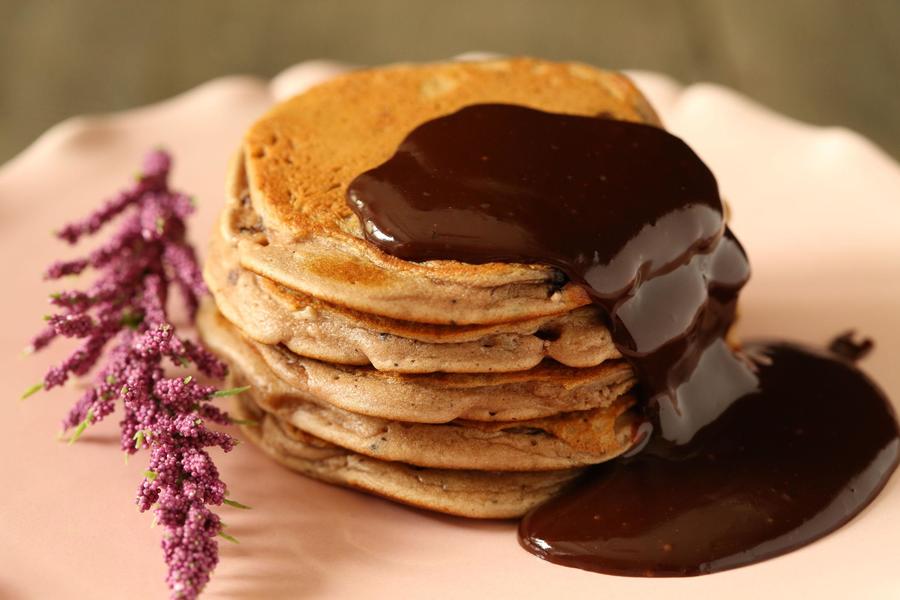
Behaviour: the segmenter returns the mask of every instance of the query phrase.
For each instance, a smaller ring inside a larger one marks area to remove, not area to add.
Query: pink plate
[[[3,325],[0,339],[5,355],[0,376],[6,400],[0,404],[0,528],[0,598],[160,598],[166,595],[158,529],[150,529],[151,517],[134,509],[134,495],[147,459],[139,454],[127,466],[117,448],[114,419],[89,431],[72,447],[55,441],[58,425],[78,388],[16,400],[64,350],[58,347],[38,357],[20,358],[20,351],[41,325],[50,287],[39,280],[43,267],[68,250],[48,237],[52,228],[87,213],[103,197],[126,184],[147,149],[161,144],[175,152],[175,186],[198,195],[201,205],[192,230],[201,247],[222,201],[225,166],[243,131],[267,106],[335,73],[340,66],[316,61],[295,66],[268,83],[243,76],[216,80],[166,102],[109,116],[74,118],[54,127],[0,171]],[[206,598],[514,598],[518,600],[556,598],[806,598],[900,599],[897,539],[900,529],[900,482],[896,476],[870,508],[843,529],[795,553],[747,568],[693,579],[635,579],[611,577],[546,564],[517,547],[513,523],[475,522],[433,515],[293,475],[247,444],[218,461],[236,499],[255,507],[251,512],[224,507],[221,513],[240,545],[222,543],[222,559]],[[780,116],[722,87],[703,84],[683,88],[659,74],[634,73],[634,78],[658,108],[665,122],[711,165],[733,210],[733,227],[749,252],[755,273],[742,301],[741,333],[749,337],[776,336],[820,344],[849,327],[874,337],[878,347],[863,365],[897,402],[900,396],[900,167],[869,142],[848,130],[811,127]]]

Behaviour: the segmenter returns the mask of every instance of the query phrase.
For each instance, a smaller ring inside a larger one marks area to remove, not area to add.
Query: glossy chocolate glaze
[[[855,362],[860,360],[870,353],[874,346],[874,342],[868,338],[863,338],[857,341],[854,331],[848,331],[833,338],[829,345],[829,350],[833,353],[846,359]]]
[[[749,276],[749,266],[741,246],[725,227],[716,181],[709,169],[683,141],[654,126],[608,119],[548,113],[520,106],[478,104],[419,126],[404,140],[391,160],[357,177],[348,188],[348,202],[364,224],[366,238],[390,254],[409,260],[452,259],[470,263],[531,262],[554,265],[587,290],[608,316],[613,340],[637,370],[640,381],[651,398],[665,397],[667,435],[687,440],[699,421],[709,421],[714,415],[678,415],[689,402],[690,386],[684,386],[709,345],[722,337],[733,322],[737,294]]]
[[[552,265],[585,289],[607,317],[614,342],[639,375],[647,421],[635,436],[648,446],[623,462],[597,469],[594,476],[526,518],[519,533],[524,547],[555,562],[601,571],[634,574],[693,574],[759,560],[800,544],[779,541],[799,523],[820,513],[820,507],[857,477],[870,474],[862,458],[810,492],[814,497],[791,505],[793,510],[727,506],[727,491],[733,482],[714,473],[732,474],[749,488],[763,485],[789,495],[800,479],[784,482],[779,453],[747,446],[779,434],[773,408],[788,400],[798,403],[797,420],[823,435],[784,439],[781,449],[790,453],[803,439],[804,450],[795,452],[798,472],[828,478],[828,473],[816,469],[840,452],[832,436],[847,424],[832,413],[810,416],[810,400],[795,400],[805,383],[782,375],[782,366],[759,368],[759,363],[735,354],[723,340],[734,319],[737,295],[749,276],[749,265],[742,247],[725,225],[715,178],[693,151],[679,139],[654,126],[605,119],[547,113],[519,106],[478,104],[421,125],[409,134],[389,161],[357,177],[348,188],[348,202],[362,222],[368,240],[390,254],[412,261],[451,259],[472,263],[528,262]],[[846,376],[872,407],[871,422],[881,420],[896,441],[896,424],[882,396],[857,372],[796,349],[773,347],[769,354],[789,367],[812,360],[832,377]],[[874,466],[874,482],[842,513],[830,513],[803,531],[801,544],[829,532],[862,508],[885,481],[896,460],[896,442],[892,459]],[[854,436],[853,456],[878,454],[884,446],[883,437]],[[728,464],[752,456],[765,464],[732,472]],[[702,539],[723,541],[724,554],[703,550]],[[749,541],[769,543],[776,550],[750,553]],[[619,504],[628,516],[614,523],[605,519]],[[669,531],[656,547],[648,527]],[[686,513],[690,518],[690,531],[680,526]],[[749,413],[753,422],[727,415]]]

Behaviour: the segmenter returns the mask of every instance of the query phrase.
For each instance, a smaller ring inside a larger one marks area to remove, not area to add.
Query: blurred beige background
[[[584,61],[605,67],[649,69],[664,72],[684,82],[713,81],[731,86],[786,114],[814,123],[847,126],[865,134],[900,158],[900,0],[454,0],[142,0],[0,0],[0,162],[7,160],[53,123],[73,114],[106,112],[160,100],[221,74],[246,73],[267,77],[304,59],[328,57],[360,64],[437,59],[473,49]]]

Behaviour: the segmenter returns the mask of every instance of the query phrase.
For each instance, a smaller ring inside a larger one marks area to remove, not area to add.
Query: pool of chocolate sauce
[[[388,253],[412,261],[450,259],[471,263],[506,262],[550,264],[574,283],[583,286],[606,317],[615,345],[638,374],[646,425],[637,430],[633,455],[595,469],[575,486],[528,515],[520,525],[520,541],[526,549],[553,562],[609,573],[636,575],[690,575],[737,567],[788,551],[831,532],[866,507],[897,465],[898,433],[892,410],[880,390],[849,362],[786,343],[734,350],[724,340],[734,321],[737,296],[750,274],[746,253],[726,225],[715,178],[699,157],[680,139],[657,127],[609,119],[548,113],[520,106],[482,103],[425,123],[411,131],[390,160],[356,178],[348,187],[347,202],[362,222],[367,240]]]
[[[743,350],[753,362],[757,381],[756,389],[735,402],[712,423],[698,431],[687,444],[675,444],[657,435],[637,454],[598,466],[571,489],[534,510],[520,524],[520,542],[530,551],[553,562],[611,574],[658,576],[697,575],[737,567],[773,557],[809,543],[844,524],[873,500],[898,462],[897,428],[889,404],[877,387],[846,360],[792,344],[751,344]]]

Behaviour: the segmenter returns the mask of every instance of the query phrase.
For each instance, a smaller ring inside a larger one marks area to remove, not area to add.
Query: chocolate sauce
[[[451,259],[472,263],[533,262],[553,265],[586,289],[608,316],[613,340],[635,369],[650,398],[667,397],[660,405],[670,414],[662,424],[670,437],[684,440],[716,415],[678,415],[686,409],[689,379],[710,343],[721,338],[733,322],[737,293],[749,277],[749,266],[741,246],[724,226],[722,205],[714,175],[683,141],[654,126],[609,119],[547,113],[517,105],[474,105],[419,126],[402,142],[393,158],[356,178],[348,188],[348,202],[364,224],[366,238],[388,253],[408,260]]]
[[[531,552],[551,561],[604,573],[646,576],[697,575],[737,567],[773,557],[809,543],[838,528],[865,507],[881,489],[898,462],[898,430],[889,404],[879,389],[850,363],[791,344],[748,346],[758,381],[756,390],[737,400],[716,421],[699,431],[688,444],[678,445],[657,436],[638,454],[596,467],[590,476],[529,514],[520,524],[520,542]]]
[[[829,345],[829,351],[841,357],[851,361],[856,362],[860,360],[870,353],[874,346],[874,342],[868,338],[863,338],[857,342],[854,331],[848,331],[834,338]]]
[[[386,252],[407,260],[452,259],[475,264],[503,261],[549,264],[583,287],[606,316],[614,343],[637,372],[648,420],[636,435],[646,447],[623,461],[597,468],[591,477],[525,519],[520,532],[524,547],[555,562],[601,571],[634,574],[692,574],[749,563],[787,550],[831,531],[861,509],[884,483],[896,463],[896,423],[882,395],[853,367],[787,346],[774,346],[766,352],[774,364],[764,366],[732,351],[723,339],[734,320],[737,295],[749,277],[749,265],[742,247],[725,225],[715,177],[685,142],[657,127],[608,119],[548,113],[520,106],[477,104],[414,128],[387,162],[357,177],[348,188],[348,203],[363,223],[366,239]],[[836,437],[858,409],[855,396],[837,395],[837,389],[857,392],[866,406],[865,423],[880,422],[880,434]],[[816,412],[823,393],[845,408],[841,419],[834,410]],[[808,375],[813,367],[826,370],[813,383],[785,374],[797,367]],[[824,514],[821,508],[847,492],[856,499]],[[796,413],[789,429],[780,428],[783,409]],[[848,453],[845,469],[822,468]],[[839,440],[859,445],[849,452]],[[744,489],[744,495],[729,496],[730,489]],[[810,476],[809,489],[798,483]],[[772,492],[750,493],[760,486]]]

